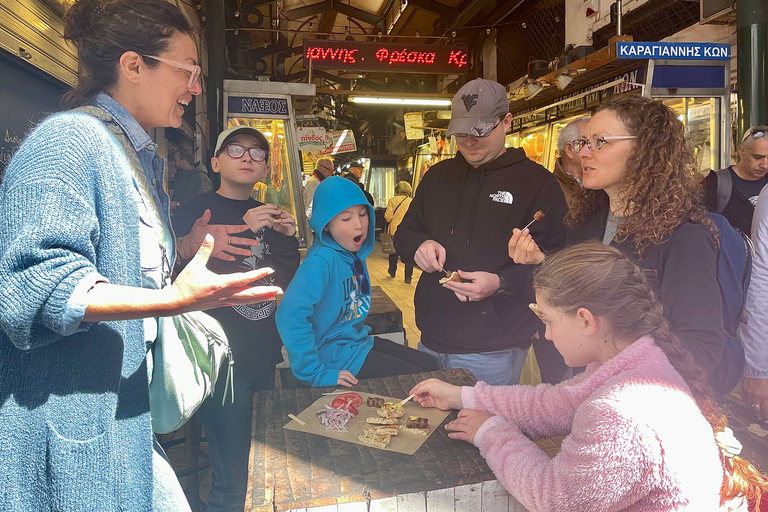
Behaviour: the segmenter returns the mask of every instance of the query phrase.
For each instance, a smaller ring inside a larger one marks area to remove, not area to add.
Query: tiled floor
[[[404,281],[404,265],[399,262],[396,278],[391,278],[388,273],[388,256],[382,253],[378,242],[376,242],[373,252],[367,259],[369,275],[372,286],[380,286],[402,312],[404,329],[409,346],[415,347],[420,339],[420,332],[416,326],[413,302],[413,295],[421,272],[418,268],[414,268],[412,283],[407,285]],[[178,471],[185,468],[184,444],[180,444],[167,449],[167,453],[175,470]],[[199,473],[201,479],[200,488],[200,498],[205,502],[210,491],[211,479],[211,469],[209,468]],[[161,442],[164,444],[184,436],[184,428],[171,435],[163,436]],[[183,487],[187,490],[188,478],[184,477],[181,481]],[[207,445],[204,441],[200,447],[207,452]]]

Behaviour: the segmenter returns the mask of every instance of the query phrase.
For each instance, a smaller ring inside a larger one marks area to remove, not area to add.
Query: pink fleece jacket
[[[742,499],[721,507],[719,493],[723,477],[723,467],[711,427],[699,410],[685,382],[650,337],[640,339],[603,365],[591,364],[583,374],[559,385],[519,386],[489,386],[483,382],[462,389],[463,406],[497,415],[485,422],[476,434],[475,442],[502,485],[532,512],[581,511],[692,511],[747,510]],[[552,459],[531,440],[566,435],[558,455]]]

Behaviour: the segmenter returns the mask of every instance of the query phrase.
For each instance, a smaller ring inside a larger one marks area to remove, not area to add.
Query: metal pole
[[[617,0],[617,35],[622,35],[622,0]]]
[[[209,139],[211,146],[208,151],[213,151],[216,138],[223,129],[223,82],[226,68],[225,53],[225,13],[224,2],[220,0],[207,0],[207,17],[206,22],[208,57],[208,89],[207,104],[209,127]],[[208,154],[209,158],[214,155]]]
[[[764,0],[737,0],[738,49],[737,64],[738,94],[738,141],[742,138],[744,132],[751,126],[768,123],[768,81],[766,77],[768,73],[768,2]]]

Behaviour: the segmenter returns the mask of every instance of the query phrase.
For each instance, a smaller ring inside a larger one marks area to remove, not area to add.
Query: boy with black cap
[[[567,233],[562,221],[568,208],[556,178],[542,166],[530,161],[522,148],[505,148],[505,132],[510,129],[512,119],[504,87],[493,81],[477,79],[464,85],[454,96],[447,136],[455,135],[459,151],[455,158],[438,162],[422,179],[411,205],[395,235],[395,249],[404,262],[417,264],[423,271],[414,296],[416,321],[422,335],[419,349],[433,355],[444,368],[468,368],[479,379],[493,385],[517,384],[532,337],[537,331],[539,321],[527,306],[532,300],[531,279],[532,265],[517,265],[509,258],[507,244],[514,228],[521,228],[530,222],[539,209],[546,215],[530,227],[547,251],[564,245]],[[439,282],[449,271],[457,271],[461,281]]]
[[[213,171],[221,175],[221,186],[216,192],[209,191],[183,204],[176,209],[173,222],[176,233],[181,236],[190,231],[194,223],[206,210],[210,210],[210,224],[246,225],[244,232],[228,239],[230,245],[246,246],[248,255],[235,255],[232,261],[210,260],[208,265],[211,270],[221,274],[270,266],[275,272],[263,279],[286,290],[300,262],[295,221],[291,215],[271,205],[261,203],[251,198],[254,185],[269,176],[269,145],[265,136],[256,129],[246,126],[237,126],[222,132],[218,138],[211,164]],[[213,469],[212,486],[208,502],[208,511],[243,510],[247,485],[248,458],[250,443],[253,392],[273,389],[275,380],[275,365],[282,360],[281,343],[274,318],[277,302],[271,301],[257,304],[226,306],[208,312],[221,323],[229,340],[235,363],[234,381],[235,403],[226,400],[222,408],[222,395],[226,386],[218,386],[214,394],[201,407],[200,414],[209,445],[209,459]],[[194,255],[181,255],[188,258]]]

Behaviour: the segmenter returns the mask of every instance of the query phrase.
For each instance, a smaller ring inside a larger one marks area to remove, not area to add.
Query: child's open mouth
[[[360,243],[362,239],[362,235],[357,235],[359,236],[354,237],[354,239],[353,239],[355,243]]]

